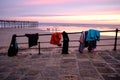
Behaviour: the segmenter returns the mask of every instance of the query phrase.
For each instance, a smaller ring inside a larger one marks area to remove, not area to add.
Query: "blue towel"
[[[100,41],[100,31],[92,29],[91,28],[88,32],[87,36],[86,41]]]

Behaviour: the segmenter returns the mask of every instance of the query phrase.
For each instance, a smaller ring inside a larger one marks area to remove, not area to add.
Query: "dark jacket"
[[[62,33],[63,39],[63,43],[62,54],[68,54],[69,41],[69,39],[68,35],[65,31]]]
[[[12,38],[8,51],[8,56],[13,57],[11,56],[16,56],[18,52],[18,45],[16,39],[16,35],[13,35]]]
[[[38,38],[38,33],[34,34],[26,34],[24,35],[28,37],[29,48],[35,45],[37,45],[38,41],[39,36]]]

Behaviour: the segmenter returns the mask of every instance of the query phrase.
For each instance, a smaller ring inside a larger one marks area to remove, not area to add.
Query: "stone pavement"
[[[37,53],[35,54],[23,54],[20,51],[17,57],[9,57],[5,54],[0,54],[0,80],[120,80],[120,50],[116,51],[117,52],[111,51],[107,51],[109,50],[103,51],[97,51],[93,53],[89,53],[86,51],[85,50],[84,54],[80,54],[77,50],[69,51],[69,54],[61,54],[61,50],[60,49],[54,50],[43,50],[42,54],[38,55]]]

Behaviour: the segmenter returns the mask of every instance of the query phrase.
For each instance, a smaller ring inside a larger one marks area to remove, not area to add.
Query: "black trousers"
[[[69,42],[67,41],[63,41],[63,43],[62,54],[68,54],[68,50]]]
[[[69,41],[69,39],[68,35],[64,30],[62,34],[63,36],[63,43],[62,54],[68,54]]]
[[[96,41],[92,41],[88,42],[88,51],[91,52],[91,50],[95,49],[96,47]]]

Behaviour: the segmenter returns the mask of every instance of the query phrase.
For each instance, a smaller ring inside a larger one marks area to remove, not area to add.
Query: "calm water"
[[[115,30],[116,28],[120,29],[120,25],[115,25],[101,24],[81,24],[67,23],[39,23],[39,27],[36,28],[38,29],[50,32],[64,32],[62,31],[71,32],[77,32],[86,31],[90,29],[94,29],[102,31],[109,30]],[[116,34],[114,33],[101,33],[101,35],[113,36]],[[13,24],[9,26],[9,24],[6,23],[6,25],[8,25],[7,28],[10,27],[19,26],[19,24],[14,24],[16,25]],[[3,25],[3,23],[0,23],[0,29]],[[120,34],[119,35],[120,37]]]
[[[116,28],[120,29],[120,25],[107,25],[103,24],[105,25],[101,24],[73,24],[59,23],[40,23],[38,29],[39,29],[51,32],[64,32],[62,31],[71,32],[77,32],[86,31],[90,29],[94,29],[102,31],[109,30],[115,30]],[[115,36],[115,33],[111,32],[106,32],[108,33],[101,33],[101,35],[114,36]],[[119,35],[120,37],[120,34]]]

